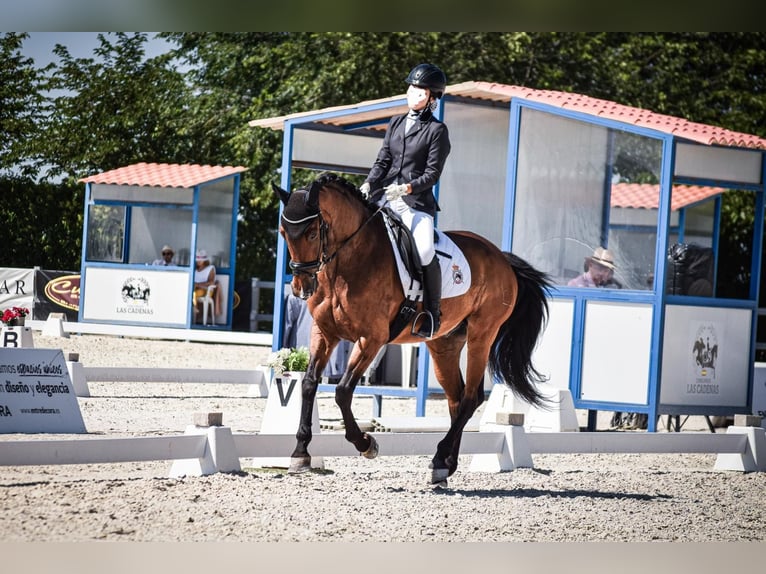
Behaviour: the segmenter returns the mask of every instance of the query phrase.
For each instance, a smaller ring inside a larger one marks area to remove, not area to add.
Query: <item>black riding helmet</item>
[[[406,83],[417,87],[429,89],[435,98],[441,98],[446,88],[446,76],[443,71],[433,64],[428,63],[424,63],[416,66],[412,69],[406,79]]]

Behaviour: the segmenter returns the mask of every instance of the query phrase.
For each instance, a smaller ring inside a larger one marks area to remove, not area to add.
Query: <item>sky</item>
[[[53,49],[56,44],[61,44],[67,47],[73,58],[93,57],[93,51],[99,44],[97,36],[99,32],[31,32],[29,38],[24,41],[22,52],[25,56],[33,58],[37,67],[42,67],[55,60],[57,56],[53,55]],[[165,52],[170,45],[163,40],[154,38],[154,33],[148,33],[149,40],[146,45],[146,57],[153,57]]]

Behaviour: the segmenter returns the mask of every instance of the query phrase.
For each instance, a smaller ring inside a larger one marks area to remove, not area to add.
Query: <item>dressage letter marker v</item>
[[[281,407],[285,407],[288,405],[290,397],[297,382],[297,379],[291,377],[290,380],[286,395],[285,395],[283,387],[284,378],[277,379],[276,382],[280,400]]]

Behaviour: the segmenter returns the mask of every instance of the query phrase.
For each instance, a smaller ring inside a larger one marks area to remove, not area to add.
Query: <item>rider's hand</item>
[[[392,201],[397,199],[401,197],[407,193],[407,184],[390,184],[384,189],[385,193],[385,196],[388,201]]]
[[[359,189],[365,199],[369,199],[371,187],[369,183],[368,182],[364,182]]]

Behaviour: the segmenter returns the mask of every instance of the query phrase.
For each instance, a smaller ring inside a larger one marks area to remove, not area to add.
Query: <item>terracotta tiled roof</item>
[[[652,184],[617,183],[611,187],[611,207],[619,207],[657,209],[660,194],[658,185]],[[675,211],[682,208],[726,192],[726,188],[691,185],[674,185],[672,189],[671,210]]]
[[[450,96],[500,102],[510,102],[512,98],[524,99],[646,128],[702,144],[746,148],[766,149],[766,139],[753,135],[736,132],[722,128],[694,122],[612,102],[572,93],[547,90],[539,90],[511,85],[472,81],[448,86],[445,93]],[[285,121],[319,113],[346,112],[341,116],[326,118],[319,123],[341,127],[351,124],[380,121],[373,129],[384,130],[387,124],[383,120],[407,110],[406,105],[355,112],[358,108],[380,105],[405,98],[404,93],[393,97],[366,101],[355,104],[250,121],[249,126],[283,129]]]
[[[112,170],[80,179],[80,183],[89,183],[154,187],[187,188],[248,170],[244,167],[219,166],[188,164],[138,163],[133,165]]]

